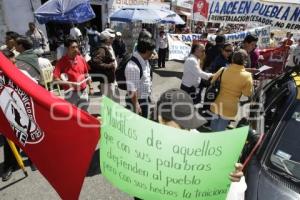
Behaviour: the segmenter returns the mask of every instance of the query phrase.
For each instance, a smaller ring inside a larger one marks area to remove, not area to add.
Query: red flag
[[[194,13],[198,13],[202,16],[207,19],[208,16],[209,4],[206,0],[195,0],[194,3],[193,7],[193,11]]]
[[[261,49],[259,52],[259,54],[263,56],[262,64],[272,67],[270,70],[267,70],[261,73],[260,76],[262,77],[269,78],[273,78],[283,73],[284,68],[288,53],[289,48],[287,48],[283,46],[281,46],[281,47],[265,49]]]
[[[43,175],[55,189],[62,199],[78,199],[82,185],[100,135],[99,125],[99,121],[85,112],[73,106],[67,102],[54,96],[43,88],[35,83],[20,71],[0,53],[0,132],[13,141],[17,145],[22,148]]]

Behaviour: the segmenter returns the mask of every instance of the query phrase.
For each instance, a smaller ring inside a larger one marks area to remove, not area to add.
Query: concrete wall
[[[4,1],[0,0],[0,46],[5,43],[4,38],[5,32],[7,31],[7,27],[5,23],[5,20],[3,12],[3,2]]]
[[[0,31],[3,29],[17,32],[20,34],[25,34],[25,33],[28,29],[28,22],[34,21],[34,17],[33,13],[35,9],[36,9],[41,5],[41,1],[40,0],[0,0],[1,1],[2,1],[2,9],[0,13],[0,17],[5,20],[3,20],[4,24],[0,22]],[[44,25],[38,25],[38,26],[46,35],[46,30]],[[1,40],[5,36],[0,32],[2,37]]]
[[[91,4],[94,5],[101,5],[102,11],[102,27],[100,28],[104,29],[106,24],[108,21],[108,17],[110,14],[111,8],[114,0],[91,0]]]

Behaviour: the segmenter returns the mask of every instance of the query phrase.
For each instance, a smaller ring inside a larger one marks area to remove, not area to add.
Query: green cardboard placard
[[[234,165],[237,161],[246,139],[249,127],[245,127],[216,133],[201,133],[194,131],[181,130],[156,123],[138,116],[112,101],[108,98],[104,97],[102,101],[101,116],[102,116],[100,154],[100,162],[102,174],[116,187],[132,196],[148,200],[183,200],[187,199],[208,200],[220,200],[225,199],[230,185],[229,175],[234,169]]]

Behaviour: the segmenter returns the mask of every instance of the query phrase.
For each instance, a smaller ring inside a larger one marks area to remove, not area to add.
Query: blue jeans
[[[222,131],[226,130],[226,128],[228,125],[230,121],[230,120],[225,119],[218,115],[215,115],[216,119],[215,117],[211,122],[211,125],[210,126],[212,130],[213,131],[215,132]]]

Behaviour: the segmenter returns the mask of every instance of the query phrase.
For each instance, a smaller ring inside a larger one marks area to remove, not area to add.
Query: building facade
[[[34,10],[38,8],[41,4],[41,0],[0,0],[0,44],[4,43],[5,32],[8,31],[14,31],[18,33],[23,35],[28,29],[28,23],[34,21],[34,16],[33,14]],[[46,30],[44,25],[38,25],[39,28],[46,34]]]

